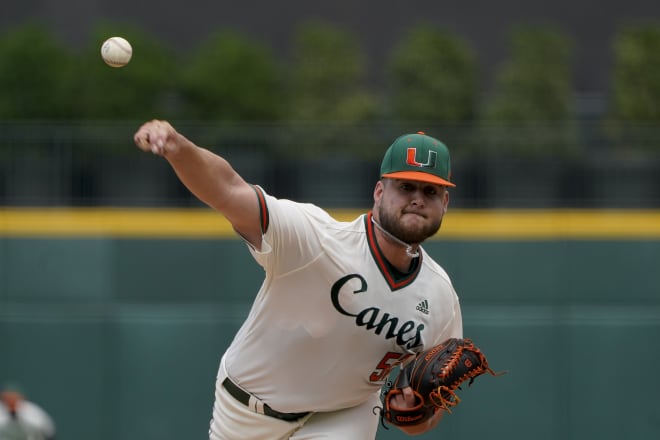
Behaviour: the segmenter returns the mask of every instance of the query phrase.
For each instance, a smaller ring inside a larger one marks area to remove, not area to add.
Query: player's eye
[[[415,190],[415,186],[411,184],[406,182],[402,182],[400,186],[400,188],[404,191],[408,192],[413,191]]]
[[[424,189],[424,193],[429,196],[434,196],[438,194],[438,192],[436,188],[432,186],[426,186]]]

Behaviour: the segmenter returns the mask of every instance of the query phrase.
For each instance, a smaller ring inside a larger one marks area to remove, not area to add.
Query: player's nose
[[[410,204],[413,206],[419,207],[423,207],[424,205],[424,194],[422,190],[416,190],[412,192],[411,193]]]

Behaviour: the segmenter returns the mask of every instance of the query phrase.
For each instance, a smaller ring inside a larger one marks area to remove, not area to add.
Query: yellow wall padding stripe
[[[565,239],[614,239],[618,238],[627,239],[649,238],[660,239],[660,210],[482,210],[470,211],[448,212],[439,236],[466,239]]]
[[[155,209],[85,208],[13,208],[0,210],[0,233],[5,236],[20,237],[43,236],[67,236],[78,237],[101,236],[132,237],[180,237],[185,238],[226,237],[236,236],[230,225],[222,216],[210,209]]]
[[[221,216],[208,208],[166,209],[110,208],[0,208],[0,235],[6,237],[88,237],[103,236],[137,238],[237,238],[230,224]],[[660,238],[660,210],[450,210],[446,215],[441,231],[436,235],[435,239],[466,239],[470,240],[493,239],[617,239]],[[365,211],[355,210],[331,210],[331,214],[341,220],[351,220]]]

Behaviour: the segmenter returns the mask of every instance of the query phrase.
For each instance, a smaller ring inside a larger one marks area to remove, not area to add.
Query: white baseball
[[[107,39],[102,45],[101,50],[101,55],[105,63],[113,67],[123,67],[130,62],[132,55],[132,46],[127,40],[121,37],[116,36]]]

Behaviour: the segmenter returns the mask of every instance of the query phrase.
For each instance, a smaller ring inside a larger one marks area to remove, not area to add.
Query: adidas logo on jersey
[[[428,301],[426,300],[421,301],[416,307],[416,310],[428,315],[429,314],[428,305]]]

